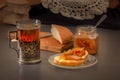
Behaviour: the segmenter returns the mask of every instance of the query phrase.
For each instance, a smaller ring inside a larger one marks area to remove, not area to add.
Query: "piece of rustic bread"
[[[71,30],[66,27],[61,25],[52,24],[51,32],[54,38],[62,44],[67,43],[73,40],[73,33],[70,31]]]
[[[66,66],[78,66],[82,64],[82,62],[83,64],[86,59],[88,55],[88,52],[83,48],[74,48],[71,50],[67,50],[69,51],[64,52],[58,56],[54,57],[54,63],[59,65]]]
[[[48,37],[46,37],[40,38],[40,49],[54,52],[62,52],[70,48],[72,48],[73,44],[73,41],[68,42],[70,43],[62,44],[58,41],[52,36]],[[47,32],[40,32],[40,35],[46,34],[50,34]]]

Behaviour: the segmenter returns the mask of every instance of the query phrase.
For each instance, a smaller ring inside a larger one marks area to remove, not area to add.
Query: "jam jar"
[[[77,25],[76,30],[74,37],[74,47],[85,48],[89,53],[90,54],[96,54],[98,50],[98,46],[99,38],[97,31],[97,28],[93,27],[95,26],[89,25],[80,25],[82,26],[78,26]]]

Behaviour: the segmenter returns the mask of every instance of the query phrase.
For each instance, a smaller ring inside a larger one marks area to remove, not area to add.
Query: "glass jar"
[[[98,50],[98,43],[99,39],[98,35],[97,30],[94,26],[90,25],[80,25],[82,26],[78,26],[77,25],[75,34],[74,39],[74,47],[76,47],[85,48],[89,53],[90,54],[96,54]]]

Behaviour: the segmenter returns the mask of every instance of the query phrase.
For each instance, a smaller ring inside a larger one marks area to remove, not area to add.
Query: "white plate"
[[[95,56],[89,55],[88,56],[88,57],[82,65],[78,66],[72,66],[74,67],[69,66],[65,66],[59,65],[54,63],[54,57],[59,56],[61,54],[56,54],[50,57],[49,58],[48,60],[51,65],[52,63],[52,65],[60,68],[71,69],[80,69],[90,67],[96,64],[97,62],[97,60]]]

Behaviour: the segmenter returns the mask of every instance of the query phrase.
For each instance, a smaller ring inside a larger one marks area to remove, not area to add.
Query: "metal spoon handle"
[[[107,15],[106,14],[102,16],[95,26],[95,28],[99,25],[106,19]]]

